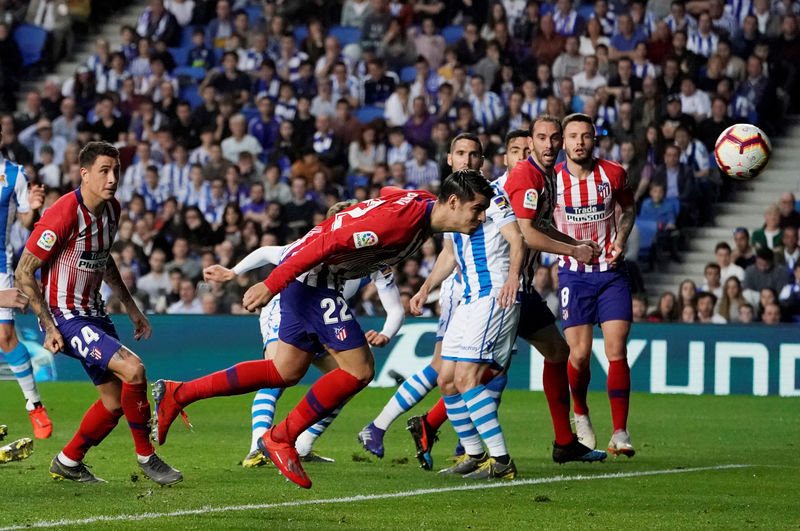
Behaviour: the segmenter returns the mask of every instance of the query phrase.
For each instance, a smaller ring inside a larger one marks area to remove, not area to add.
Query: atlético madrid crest
[[[608,183],[602,182],[604,183],[599,183],[597,187],[597,192],[598,196],[604,199],[607,198],[610,193],[610,187]]]
[[[344,341],[345,340],[347,336],[347,332],[345,327],[335,327],[334,329],[335,333],[335,337],[340,341]]]

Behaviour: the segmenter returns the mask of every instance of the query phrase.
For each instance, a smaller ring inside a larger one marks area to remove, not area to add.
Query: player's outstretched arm
[[[397,286],[392,277],[391,282],[384,285],[376,280],[377,291],[383,307],[386,312],[386,317],[383,328],[380,333],[373,330],[368,331],[365,335],[371,346],[382,347],[387,345],[403,325],[405,317],[405,313]]]
[[[524,241],[518,224],[511,222],[501,226],[499,230],[509,244],[510,248],[508,277],[502,288],[498,298],[498,302],[502,308],[508,307],[514,304],[519,290],[519,279],[524,257]]]
[[[286,246],[264,246],[253,251],[244,258],[231,269],[229,269],[217,264],[208,267],[203,270],[203,276],[205,281],[214,281],[223,282],[231,280],[237,275],[271,264],[276,265],[280,262],[280,258]]]
[[[534,227],[532,220],[518,217],[518,221],[525,243],[531,248],[539,251],[572,257],[583,263],[591,263],[596,256],[595,246],[582,242],[568,243],[556,239]],[[562,235],[566,238],[573,239],[566,235]]]
[[[45,333],[44,347],[54,354],[63,349],[64,345],[63,338],[56,327],[48,307],[46,305],[35,277],[36,272],[45,262],[25,248],[15,272],[16,287],[20,289],[28,298],[31,307],[38,318]]]
[[[134,326],[134,337],[136,341],[142,338],[149,339],[151,335],[152,329],[147,319],[136,304],[122,279],[117,266],[113,259],[108,259],[103,279],[118,297],[124,306],[129,317]]]
[[[415,315],[421,315],[423,306],[426,303],[429,291],[439,286],[452,272],[456,265],[455,253],[453,247],[453,243],[451,239],[445,237],[443,248],[438,257],[431,272],[416,294],[412,298],[410,302],[411,313]]]

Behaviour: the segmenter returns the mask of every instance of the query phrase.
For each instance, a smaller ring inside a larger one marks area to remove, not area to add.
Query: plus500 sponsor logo
[[[605,205],[593,205],[586,207],[565,207],[565,217],[568,222],[579,223],[583,223],[601,221],[607,218],[608,214],[605,209]]]
[[[83,251],[77,263],[77,268],[86,271],[95,271],[104,270],[109,254],[107,250],[103,250],[101,251]]]

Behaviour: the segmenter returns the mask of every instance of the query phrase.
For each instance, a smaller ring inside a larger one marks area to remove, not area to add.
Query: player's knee
[[[347,369],[347,372],[352,376],[358,380],[358,382],[362,388],[367,386],[371,382],[374,377],[374,367],[370,364],[366,364],[358,367],[352,367]]]
[[[579,370],[584,370],[588,368],[590,364],[590,359],[588,356],[584,357],[579,357],[570,355],[569,359],[569,363],[575,368]]]
[[[0,349],[4,352],[9,352],[15,348],[18,342],[16,337],[16,333],[13,327],[8,327],[2,326],[0,329]]]
[[[122,405],[121,402],[121,398],[118,396],[106,395],[101,396],[101,400],[105,409],[112,413],[121,412]]]
[[[130,358],[123,368],[120,372],[120,376],[122,381],[130,385],[139,385],[147,382],[145,366],[139,358],[134,356]]]
[[[457,393],[458,391],[452,379],[443,377],[441,374],[437,380],[438,386],[442,395],[449,396]]]

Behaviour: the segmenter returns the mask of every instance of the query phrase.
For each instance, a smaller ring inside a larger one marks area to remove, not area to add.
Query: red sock
[[[175,398],[181,405],[185,406],[200,399],[218,396],[226,396],[243,394],[265,388],[280,388],[287,387],[271,360],[256,360],[239,363],[227,369],[215,372],[185,383],[179,387],[175,394]]]
[[[136,454],[143,456],[153,455],[154,451],[150,438],[150,427],[151,411],[147,393],[147,383],[135,384],[122,383],[121,399],[122,409],[132,433],[134,441]]]
[[[341,369],[337,368],[321,377],[311,388],[303,399],[289,414],[286,419],[276,426],[273,432],[273,438],[278,441],[293,443],[300,434],[315,423],[325,417],[338,406],[344,403],[364,387],[358,379]]]
[[[626,429],[629,406],[630,382],[630,369],[626,358],[609,362],[609,366],[607,382],[607,390],[611,407],[612,421],[614,431]]]
[[[111,412],[106,409],[101,400],[97,400],[88,410],[84,416],[78,430],[72,439],[63,449],[63,453],[69,458],[76,461],[81,461],[90,448],[99,444],[114,428],[122,415],[122,411],[116,412]]]
[[[591,376],[590,368],[588,364],[585,369],[580,370],[575,368],[571,362],[568,362],[567,369],[568,379],[574,404],[573,406],[575,414],[584,415],[588,414],[587,393]]]
[[[443,399],[441,397],[425,416],[428,423],[434,430],[438,430],[447,419],[446,407]]]
[[[548,403],[554,428],[556,444],[563,445],[571,443],[574,437],[569,417],[570,402],[569,397],[569,385],[567,375],[567,362],[552,362],[544,359],[543,386]]]

